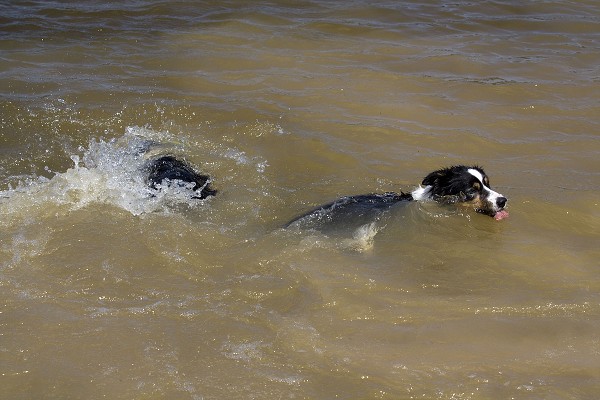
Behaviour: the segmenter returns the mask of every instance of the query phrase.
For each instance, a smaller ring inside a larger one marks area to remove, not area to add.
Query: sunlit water
[[[67,3],[51,2],[7,2],[0,5],[0,383],[2,398],[276,399],[280,398],[595,399],[600,391],[599,155],[600,7],[596,2],[306,2],[179,2]],[[496,221],[466,208],[441,206],[434,203],[407,203],[375,221],[328,233],[284,225],[300,214],[344,195],[415,189],[428,172],[453,164],[479,164],[486,168],[492,187],[509,198],[510,219]],[[184,187],[148,188],[143,170],[148,160],[160,154],[175,154],[212,177],[217,197],[195,200]]]

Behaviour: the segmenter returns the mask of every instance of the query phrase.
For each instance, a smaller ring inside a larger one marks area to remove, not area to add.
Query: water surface
[[[226,399],[281,398],[594,399],[600,391],[599,159],[600,7],[595,1],[510,2],[506,1],[405,2],[387,1],[170,2],[145,0],[125,3],[13,2],[0,4],[0,380],[4,398]],[[414,189],[430,171],[454,164],[479,164],[486,168],[493,188],[509,198],[510,219],[498,222],[467,209],[412,203],[378,223],[340,236],[280,227],[301,213],[345,195]],[[213,177],[218,196],[200,202],[176,191],[150,197],[140,169],[149,156],[164,153],[176,154]],[[154,142],[151,155],[138,152],[141,144]]]

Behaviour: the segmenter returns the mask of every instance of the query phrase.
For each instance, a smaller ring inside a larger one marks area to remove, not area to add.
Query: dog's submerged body
[[[360,226],[374,222],[396,207],[413,199],[411,193],[396,193],[391,192],[380,194],[371,194],[351,196],[346,196],[316,208],[295,218],[286,224],[286,227],[298,226],[299,227],[306,227],[319,230],[326,232],[353,230]]]
[[[323,205],[293,219],[286,226],[303,226],[319,229],[329,224],[338,224],[352,220],[354,226],[375,221],[379,216],[400,204],[413,201],[425,201],[430,200],[445,204],[455,204],[473,207],[477,212],[493,217],[498,220],[508,217],[508,213],[505,209],[507,201],[506,197],[492,190],[489,184],[489,179],[481,167],[454,166],[432,172],[423,179],[421,186],[410,193],[396,193],[372,194],[343,197],[333,202]]]
[[[193,192],[192,198],[199,199],[204,199],[217,193],[210,185],[210,177],[196,172],[192,166],[185,162],[170,155],[166,155],[155,159],[150,160],[146,166],[147,180],[148,185],[153,189],[158,190],[160,185],[175,185],[189,187]]]

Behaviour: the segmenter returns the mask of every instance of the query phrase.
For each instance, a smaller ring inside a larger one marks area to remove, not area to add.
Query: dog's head
[[[508,199],[501,194],[494,191],[490,188],[489,179],[481,167],[454,166],[447,168],[438,170],[431,173],[423,179],[422,183],[423,187],[420,192],[421,197],[426,197],[443,203],[454,204],[463,204],[473,206],[477,212],[488,215],[497,219],[501,219],[508,216],[508,212],[504,210]]]

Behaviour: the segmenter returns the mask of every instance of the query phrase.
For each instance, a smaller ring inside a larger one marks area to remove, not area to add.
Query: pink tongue
[[[509,217],[509,215],[508,211],[504,210],[500,210],[502,211],[498,211],[494,216],[494,219],[498,221]]]

